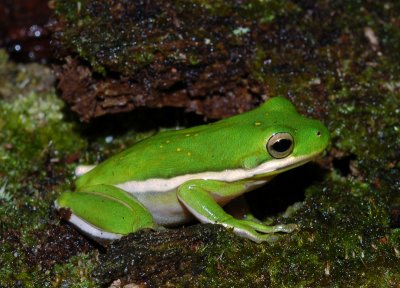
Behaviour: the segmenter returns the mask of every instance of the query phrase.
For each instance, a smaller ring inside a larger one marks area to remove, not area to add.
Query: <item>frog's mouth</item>
[[[129,193],[134,194],[153,192],[169,192],[175,190],[184,183],[190,180],[202,179],[205,180],[214,180],[226,182],[233,182],[246,179],[259,178],[276,175],[285,171],[301,165],[311,160],[321,153],[317,153],[303,157],[298,157],[290,156],[283,159],[279,159],[271,160],[251,169],[245,169],[241,168],[221,171],[213,171],[190,174],[180,175],[169,179],[161,178],[148,179],[143,181],[129,181],[114,185],[117,187]]]
[[[268,176],[273,176],[292,169],[303,165],[319,156],[322,153],[320,152],[302,157],[297,157],[291,156],[281,159],[271,160],[260,165],[252,169],[254,173],[255,178],[263,177]]]

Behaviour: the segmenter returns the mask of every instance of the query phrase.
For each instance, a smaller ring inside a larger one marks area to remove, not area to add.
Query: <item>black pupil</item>
[[[292,141],[288,139],[280,139],[276,141],[272,146],[274,150],[281,153],[286,151],[291,147],[292,143]]]

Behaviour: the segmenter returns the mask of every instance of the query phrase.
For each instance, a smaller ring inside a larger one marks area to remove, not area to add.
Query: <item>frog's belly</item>
[[[160,225],[166,226],[170,226],[182,224],[187,222],[193,219],[191,213],[182,205],[178,199],[176,194],[176,190],[172,190],[165,192],[157,192],[135,193],[129,192],[140,202],[149,210],[152,215],[155,222]]]
[[[194,217],[189,211],[179,200],[177,196],[177,188],[172,190],[163,192],[147,192],[143,193],[127,192],[132,195],[149,210],[152,215],[155,222],[160,225],[165,226],[170,226],[179,225],[191,221]],[[256,181],[250,181],[244,185],[243,190],[231,195],[224,197],[215,196],[214,198],[219,205],[223,206],[230,202],[233,199],[264,184],[268,180],[260,180]]]

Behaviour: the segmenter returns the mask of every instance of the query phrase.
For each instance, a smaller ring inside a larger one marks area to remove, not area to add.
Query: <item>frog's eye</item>
[[[282,132],[278,132],[280,133],[276,133],[270,137],[267,143],[266,147],[268,151],[271,156],[278,159],[283,158],[289,155],[293,150],[294,144],[293,138],[290,133]]]

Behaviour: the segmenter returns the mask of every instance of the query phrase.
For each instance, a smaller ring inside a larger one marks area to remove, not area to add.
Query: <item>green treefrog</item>
[[[262,185],[278,174],[303,164],[313,159],[325,149],[329,140],[329,131],[320,121],[309,119],[298,114],[290,101],[282,97],[273,97],[254,110],[209,124],[181,130],[163,132],[139,142],[96,166],[81,166],[77,168],[76,192],[64,192],[55,203],[57,209],[69,209],[68,220],[89,236],[100,241],[116,239],[143,228],[155,229],[158,225],[169,226],[182,224],[196,218],[203,223],[216,223],[232,229],[236,234],[257,242],[268,240],[269,236],[276,232],[291,232],[294,228],[294,224],[268,226],[254,218],[236,219],[221,208],[233,199]]]

